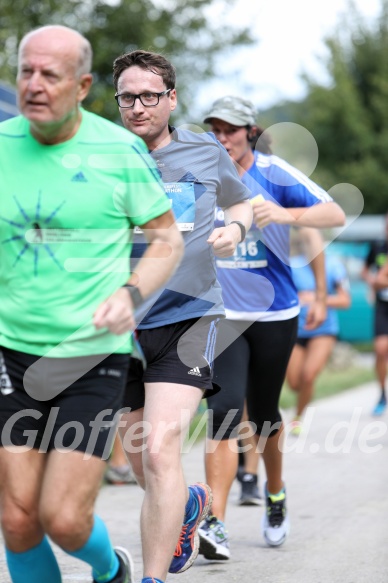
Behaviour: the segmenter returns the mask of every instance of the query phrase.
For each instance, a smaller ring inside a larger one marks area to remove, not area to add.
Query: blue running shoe
[[[190,498],[193,502],[191,514],[190,516],[185,515],[181,532],[169,570],[170,573],[180,573],[189,569],[197,557],[199,549],[199,539],[198,530],[199,526],[207,516],[210,510],[212,502],[212,494],[209,486],[202,483],[198,483],[189,487]]]
[[[381,416],[385,412],[387,405],[387,401],[385,395],[382,395],[380,399],[373,410],[372,415],[375,416]]]

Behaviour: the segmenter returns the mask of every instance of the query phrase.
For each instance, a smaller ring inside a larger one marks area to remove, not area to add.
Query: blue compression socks
[[[41,583],[61,583],[61,577],[60,570],[52,549],[46,536],[40,544],[27,551],[19,553],[15,553],[6,548],[6,556],[8,567],[13,583]]]
[[[105,523],[96,515],[94,517],[94,525],[92,531],[88,540],[84,546],[76,551],[70,552],[66,551],[68,554],[85,562],[92,566],[92,572],[94,580],[98,583],[107,583],[115,577],[119,569],[119,561],[113,549]]]

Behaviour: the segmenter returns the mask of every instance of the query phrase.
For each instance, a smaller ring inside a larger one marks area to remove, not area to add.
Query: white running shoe
[[[203,555],[206,559],[213,560],[228,560],[230,557],[230,552],[228,538],[228,533],[223,522],[219,520],[213,515],[206,518],[206,519],[201,525],[198,531],[200,540],[199,553]]]
[[[290,525],[286,507],[286,496],[285,489],[280,495],[270,495],[267,489],[267,485],[265,485],[265,493],[266,507],[262,522],[262,530],[264,538],[267,544],[274,547],[282,545],[285,541],[289,533]]]
[[[131,556],[129,552],[125,548],[118,546],[114,547],[115,552],[118,557],[120,565],[119,570],[116,576],[111,583],[134,583],[135,580],[134,575],[134,564]]]

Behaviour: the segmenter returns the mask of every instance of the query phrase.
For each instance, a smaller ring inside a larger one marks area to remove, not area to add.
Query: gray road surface
[[[239,491],[238,483],[234,484],[229,503],[226,522],[230,534],[231,560],[226,562],[209,562],[200,556],[191,569],[180,575],[169,575],[168,582],[179,581],[183,583],[229,583],[241,581],[265,583],[388,583],[388,414],[378,419],[371,417],[370,412],[377,397],[376,383],[371,383],[317,403],[308,413],[312,423],[305,435],[298,438],[287,436],[285,448],[284,476],[286,480],[291,527],[290,539],[281,547],[274,550],[265,546],[259,529],[264,507],[240,507],[236,504]],[[141,551],[139,539],[139,513],[143,493],[138,486],[103,486],[98,500],[97,511],[106,521],[114,543],[129,547],[135,562],[137,583],[141,581]],[[91,583],[89,569],[85,564],[72,559],[56,548],[63,575],[63,583],[79,582]],[[203,452],[204,442],[194,446],[183,456],[187,479],[191,482],[204,480]],[[0,583],[10,583],[2,549],[0,555]],[[285,413],[285,422],[289,421],[289,414]]]

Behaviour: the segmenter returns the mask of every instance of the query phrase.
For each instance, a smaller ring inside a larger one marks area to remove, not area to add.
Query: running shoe
[[[228,538],[228,533],[223,522],[219,520],[214,516],[209,516],[201,526],[200,525],[199,534],[200,542],[199,553],[209,560],[228,560],[230,557],[230,552]]]
[[[193,563],[198,556],[199,544],[199,539],[198,530],[199,526],[204,520],[209,513],[212,501],[212,494],[209,486],[202,483],[189,486],[190,497],[194,502],[190,517],[185,514],[184,522],[174,555],[169,570],[170,573],[180,573],[187,570]]]
[[[136,484],[137,482],[129,465],[125,466],[112,466],[108,464],[105,474],[104,478],[107,483],[113,485]]]
[[[239,501],[239,505],[251,506],[254,505],[259,505],[263,502],[259,492],[258,483],[258,476],[254,474],[249,473],[245,473],[239,481],[241,482],[241,493]]]
[[[242,478],[246,473],[245,471],[244,466],[239,465],[238,468],[236,476],[236,478],[241,484]]]
[[[115,577],[109,583],[134,583],[134,564],[131,556],[128,551],[124,548],[118,546],[113,548],[118,558],[119,562],[119,569]],[[93,583],[97,583],[94,580]]]
[[[387,405],[387,400],[385,396],[386,395],[382,395],[380,399],[373,410],[372,415],[375,416],[381,416],[385,412]]]
[[[265,541],[270,546],[279,546],[284,543],[289,533],[290,527],[286,506],[286,494],[284,489],[281,494],[275,495],[269,494],[266,486],[265,485],[266,509],[262,521],[262,530]]]
[[[290,426],[290,434],[297,437],[301,434],[303,428],[302,423],[299,416],[297,416],[291,421]]]

